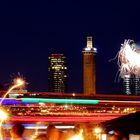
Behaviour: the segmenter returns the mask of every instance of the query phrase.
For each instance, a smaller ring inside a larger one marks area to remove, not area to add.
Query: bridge
[[[92,123],[102,122],[116,118],[130,113],[135,112],[140,110],[140,98],[139,96],[117,95],[97,94],[94,96],[83,96],[83,94],[74,94],[76,93],[69,94],[59,93],[37,92],[29,92],[25,93],[19,93],[16,98],[5,98],[2,103],[2,107],[9,115],[9,119],[12,121],[23,121],[35,122],[39,121],[54,122],[94,122]],[[24,116],[24,120],[23,119]]]

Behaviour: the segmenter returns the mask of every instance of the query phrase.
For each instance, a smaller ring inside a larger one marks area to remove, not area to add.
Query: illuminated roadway
[[[65,94],[43,93],[34,93],[28,92],[30,93],[18,94],[21,95],[16,98],[6,98],[3,102],[3,103],[2,107],[7,111],[9,115],[9,119],[13,121],[32,121],[34,122],[38,121],[57,122],[100,122],[113,119],[121,116],[124,115],[140,110],[140,97],[138,96],[107,95],[103,95],[99,94],[95,96],[84,96],[81,94]],[[23,119],[24,116],[24,120]]]

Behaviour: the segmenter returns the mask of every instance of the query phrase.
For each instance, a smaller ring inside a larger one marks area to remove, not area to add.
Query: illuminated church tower
[[[87,38],[87,45],[83,50],[83,89],[84,95],[95,95],[96,93],[96,69],[95,56],[97,51],[95,47],[94,49],[92,43],[92,38],[93,37],[89,36]]]

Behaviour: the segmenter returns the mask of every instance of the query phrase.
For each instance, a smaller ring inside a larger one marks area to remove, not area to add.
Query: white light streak
[[[24,128],[29,129],[47,129],[47,126],[27,126]],[[55,126],[56,128],[61,129],[71,129],[72,127],[72,129],[76,127],[74,126]]]

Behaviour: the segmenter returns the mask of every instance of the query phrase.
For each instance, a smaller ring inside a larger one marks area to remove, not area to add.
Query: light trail
[[[21,124],[27,129],[37,129],[35,128],[42,129],[47,129],[48,126],[41,124],[39,127],[38,124],[33,123],[33,124],[28,123],[30,124],[24,123],[26,124]],[[75,126],[73,125],[55,125],[56,128],[61,129],[66,129],[75,128]],[[12,124],[2,124],[3,127],[12,127]]]
[[[11,98],[5,98],[4,101],[2,101],[2,104],[26,104],[37,103],[41,102],[48,103],[62,103],[62,104],[66,103],[81,104],[99,104],[108,103],[108,104],[112,103],[116,104],[114,103],[118,104],[116,103],[132,104],[135,104],[140,105],[140,101],[124,100],[119,100],[121,101],[115,100],[96,100],[92,99],[94,100],[90,99],[91,100],[87,99],[64,99],[52,98],[54,99],[50,98],[17,98],[19,99]],[[4,99],[2,98],[0,98],[0,103],[1,101],[2,100]]]
[[[54,98],[56,99],[49,98],[45,99],[47,98],[43,98],[43,101],[42,98],[17,98],[19,99],[11,98],[6,98],[3,100],[3,98],[0,98],[0,102],[2,100],[4,101],[1,103],[5,105],[8,104],[8,105],[12,104],[10,105],[15,104],[13,105],[18,104],[30,104],[42,102],[47,103],[57,103],[61,104],[59,103],[65,104],[63,103],[72,104],[79,104],[83,105],[88,104],[87,106],[90,107],[89,104],[94,105],[96,105],[97,102],[97,105],[103,104],[112,105],[112,104],[116,105],[123,104],[126,106],[127,105],[133,105],[140,106],[140,101],[124,100],[126,101],[122,100],[119,101],[115,100],[90,100],[90,103],[88,99],[83,100],[85,99],[83,99],[81,103],[80,101],[82,100],[80,99],[76,99],[75,98],[73,103],[72,101],[74,100],[69,99],[63,99],[65,100]]]
[[[128,101],[124,101],[110,100],[96,100],[92,99],[94,100],[90,99],[63,99],[65,98],[61,99],[55,98],[56,99],[52,98],[21,98],[21,101],[24,103],[28,102],[29,103],[36,103],[40,102],[49,103],[63,103],[61,104],[65,103],[80,104],[93,104],[108,103],[123,103],[134,104],[132,103],[136,104],[140,104],[140,101],[130,101],[132,100]]]
[[[4,100],[9,93],[14,89],[23,85],[25,84],[23,83],[25,83],[22,79],[18,78],[13,82],[15,82],[13,86],[5,93],[3,97],[0,101],[0,106],[1,106]],[[2,130],[2,125],[3,121],[7,119],[5,112],[0,109],[0,115],[3,115],[1,117],[3,118],[0,118],[0,140],[3,140],[2,132],[1,128]]]
[[[64,99],[59,99],[47,98],[43,99],[45,98],[21,98],[22,102],[32,102],[33,103],[44,102],[48,103],[46,102],[53,103],[68,103],[83,104],[98,104],[99,102],[99,100],[95,100],[83,99],[66,99],[62,98]]]
[[[136,104],[140,104],[140,101],[122,101],[110,100],[99,100],[99,103],[123,103],[134,104],[132,103]]]
[[[100,116],[96,117],[98,116],[84,117],[77,116],[69,117],[59,116],[61,117],[57,116],[24,116],[24,120],[25,122],[27,121],[36,122],[40,121],[55,122],[93,122],[97,121],[95,122],[100,122],[113,119],[117,118],[121,116],[123,116],[123,113],[122,115],[118,116],[120,115],[114,116],[106,116],[108,117],[103,116],[99,117]],[[11,121],[23,121],[23,116],[13,116],[9,118]]]

